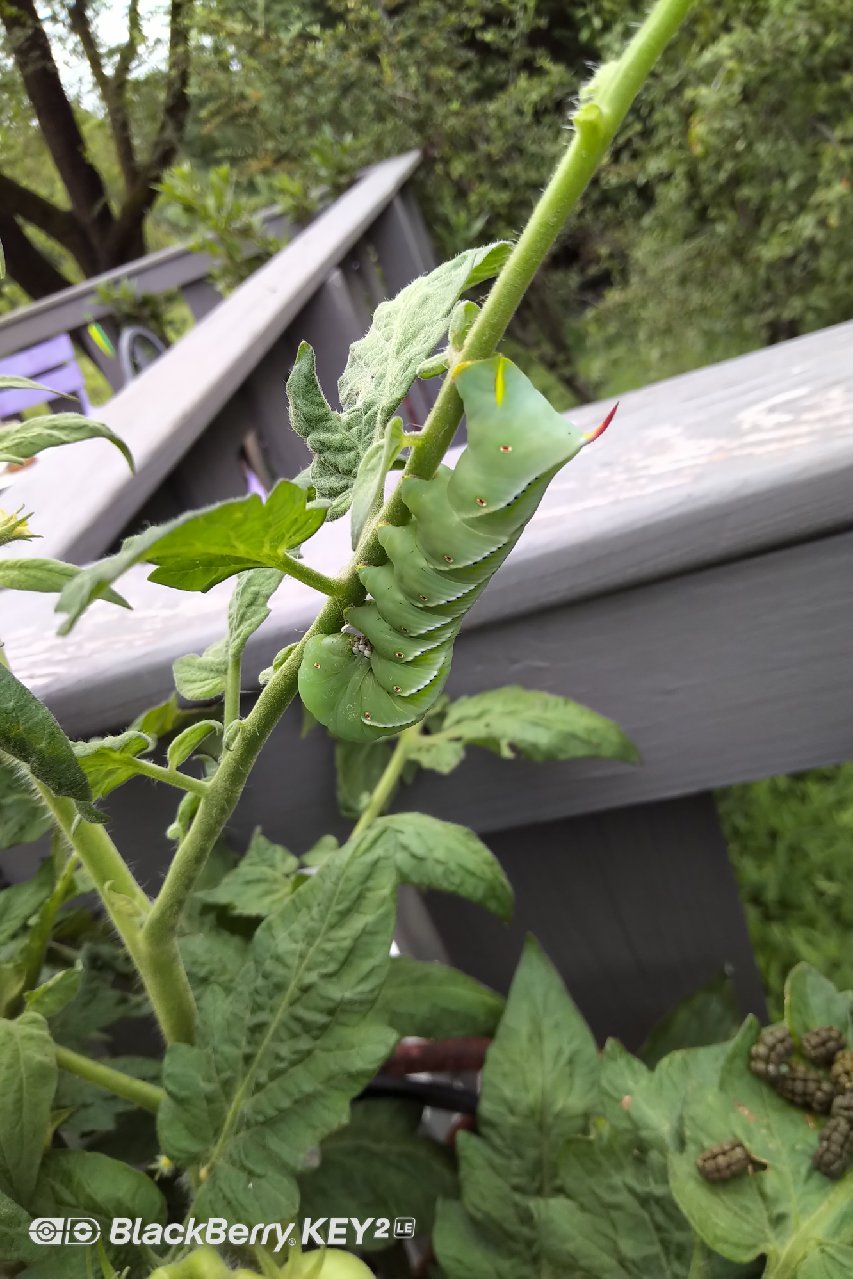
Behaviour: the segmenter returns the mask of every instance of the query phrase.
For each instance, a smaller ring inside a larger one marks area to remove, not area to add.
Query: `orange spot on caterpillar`
[[[512,446],[504,444],[499,446],[501,453],[508,453],[512,451]]]
[[[419,599],[423,602],[428,602],[428,596],[424,594],[420,594]]]
[[[371,713],[367,711],[366,710],[363,714],[363,719],[368,720],[372,719]]]
[[[444,554],[443,559],[449,564],[453,563],[453,557],[448,554]]]
[[[402,690],[401,686],[393,686],[393,690],[395,693],[399,694],[403,691]]]
[[[405,655],[402,651],[399,650],[394,653],[395,658],[399,659],[403,659]]]
[[[584,436],[584,445],[589,444],[600,437],[611,423],[619,407],[618,400],[599,426]]]
[[[476,497],[476,504],[481,507],[486,507],[487,503],[486,499],[482,497]]]
[[[320,663],[318,662],[316,662],[313,664],[315,669],[320,669]]]

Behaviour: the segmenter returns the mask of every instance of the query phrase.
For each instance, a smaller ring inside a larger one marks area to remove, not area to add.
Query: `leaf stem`
[[[140,774],[165,783],[179,789],[204,796],[207,792],[209,783],[203,780],[181,772],[176,769],[159,765],[151,761],[135,757],[134,762],[134,769]]]
[[[229,651],[225,681],[225,687],[223,721],[223,731],[240,718],[242,667],[242,651]],[[204,783],[206,789],[208,784]]]
[[[693,0],[659,0],[619,59],[601,69],[588,88],[586,97],[575,116],[576,134],[535,207],[530,220],[494,284],[460,352],[460,362],[490,356],[537,271],[604,156],[619,125],[648,74],[691,7]],[[282,567],[300,580],[331,596],[310,628],[262,690],[231,749],[226,752],[188,832],[177,852],[143,931],[147,941],[164,943],[176,930],[183,907],[215,841],[236,806],[260,750],[295,695],[300,664],[307,639],[315,634],[334,634],[344,623],[344,608],[363,599],[365,593],[357,571],[366,563],[380,563],[384,555],[375,533],[380,523],[402,523],[407,516],[398,487],[364,533],[348,567],[339,579],[331,579],[286,556]],[[446,378],[416,446],[412,449],[404,473],[429,478],[439,465],[461,419],[462,406],[452,378]]]
[[[56,796],[39,782],[34,781],[36,788],[68,843],[88,872],[110,918],[138,971],[166,1040],[191,1042],[196,1020],[195,1003],[174,935],[164,939],[159,948],[152,948],[144,937],[142,924],[151,908],[151,903],[104,827],[81,819],[72,800]]]
[[[284,572],[317,591],[331,597],[338,596],[341,592],[341,583],[339,579],[330,577],[289,555],[285,552],[280,552],[280,563],[278,567]]]
[[[419,725],[415,725],[403,731],[397,739],[391,756],[373,791],[369,801],[359,818],[350,836],[351,840],[362,834],[385,810],[391,800],[399,782],[404,767],[408,757],[408,743],[419,734]]]
[[[66,1071],[99,1087],[131,1102],[143,1109],[156,1113],[160,1103],[165,1097],[165,1091],[156,1085],[137,1079],[101,1062],[87,1057],[57,1044],[55,1048],[57,1064]]]

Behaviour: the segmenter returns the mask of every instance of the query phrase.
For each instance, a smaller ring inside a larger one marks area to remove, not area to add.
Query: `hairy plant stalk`
[[[360,835],[384,812],[396,789],[408,756],[408,747],[411,740],[419,735],[420,725],[415,725],[401,733],[397,739],[391,756],[372,793],[369,801],[353,829],[350,838],[354,839]]]
[[[226,673],[223,715],[223,730],[240,718],[240,705],[242,670],[242,655],[229,653]]]
[[[541,196],[526,227],[491,290],[461,352],[460,361],[485,358],[491,355],[536,273],[606,153],[616,131],[645,79],[690,9],[693,0],[659,0],[618,61],[605,65],[591,83],[574,118],[576,134]],[[144,926],[143,938],[153,948],[173,939],[184,906],[211,849],[234,810],[260,750],[296,693],[298,672],[306,639],[315,634],[333,634],[343,626],[343,608],[365,598],[358,571],[362,565],[381,562],[384,556],[375,534],[380,522],[400,523],[407,517],[398,488],[363,534],[349,567],[334,584],[334,592],[304,637],[270,680],[224,755],[187,835],[178,848],[159,895]],[[451,377],[447,377],[406,466],[406,474],[429,478],[440,464],[460,421],[462,406]]]
[[[135,1078],[98,1061],[56,1044],[55,1050],[57,1063],[62,1069],[155,1114],[166,1094],[163,1089],[155,1085]]]
[[[109,917],[135,965],[167,1042],[191,1042],[196,1020],[195,1002],[178,949],[175,934],[165,938],[159,948],[152,947],[143,934],[143,923],[151,907],[151,903],[103,826],[80,820],[74,802],[54,795],[40,783],[36,783],[39,793],[64,837],[91,877]]]

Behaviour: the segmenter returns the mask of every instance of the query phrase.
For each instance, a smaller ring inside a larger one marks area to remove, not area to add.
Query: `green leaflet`
[[[127,445],[105,424],[92,421],[77,413],[58,413],[27,419],[17,424],[4,427],[0,449],[0,462],[20,463],[48,449],[94,438],[105,438],[120,451],[126,460],[130,469],[134,470],[133,457]]]
[[[369,445],[363,456],[353,485],[351,517],[351,544],[356,548],[370,516],[381,504],[386,477],[403,447],[404,435],[402,418],[394,417],[388,424],[382,437]]]
[[[197,723],[189,726],[176,736],[169,746],[167,753],[167,763],[168,767],[175,769],[180,767],[198,748],[212,734],[221,734],[223,725],[217,720],[202,720]]]
[[[84,801],[92,799],[89,784],[76,758],[71,744],[50,711],[0,662],[0,749],[28,766],[33,774],[56,794]]]
[[[51,593],[60,593],[67,583],[83,571],[77,566],[56,560],[40,558],[28,559],[0,559],[0,586],[11,590]],[[102,597],[107,601],[127,608],[131,607],[126,600],[115,591],[110,590]]]
[[[502,997],[461,971],[437,962],[426,962],[401,956],[391,959],[387,976],[376,1005],[376,1014],[402,1037],[416,1037],[440,1039],[467,1036],[492,1036],[506,1004]]]
[[[800,963],[791,971],[785,984],[785,1019],[793,1035],[799,1039],[808,1030],[825,1025],[834,1025],[844,1033],[849,1042],[853,1042],[853,991],[841,992],[826,978],[808,964]]]
[[[569,1139],[585,1131],[598,1092],[598,1053],[591,1033],[566,992],[559,977],[534,941],[528,941],[510,991],[505,1012],[486,1058],[478,1116],[478,1136],[463,1132],[458,1139],[462,1203],[441,1202],[433,1241],[439,1262],[450,1279],[563,1279],[571,1273],[565,1248],[554,1244],[553,1231],[543,1229],[554,1201],[562,1198],[561,1158]]]
[[[82,966],[59,971],[38,987],[26,993],[24,997],[27,1008],[47,1019],[62,1011],[78,994],[82,981]]]
[[[760,1031],[756,1018],[749,1018],[730,1046],[715,1078],[697,1084],[685,1095],[683,1115],[673,1135],[669,1166],[671,1188],[679,1207],[708,1246],[733,1261],[747,1262],[762,1255],[766,1257],[765,1279],[843,1279],[850,1273],[844,1268],[853,1246],[853,1197],[850,1192],[850,1174],[833,1184],[810,1166],[818,1135],[801,1111],[787,1104],[765,1083],[753,1076],[747,1068],[748,1052]],[[764,1171],[720,1185],[709,1184],[696,1172],[695,1159],[704,1148],[728,1138],[740,1138],[755,1157],[768,1163]],[[814,1269],[818,1255],[822,1264]]]
[[[415,1217],[419,1234],[429,1234],[438,1198],[456,1194],[456,1174],[450,1150],[419,1134],[421,1105],[390,1100],[364,1100],[353,1105],[349,1124],[322,1142],[319,1167],[300,1176],[300,1217],[390,1218]],[[377,1239],[368,1232],[363,1246],[370,1252],[394,1245],[393,1238]]]
[[[151,750],[155,742],[146,735],[136,730],[129,730],[119,735],[74,744],[75,755],[87,778],[94,797],[101,798],[139,773],[136,757]]]
[[[457,367],[454,375],[467,415],[468,442],[453,471],[442,466],[430,480],[403,478],[400,493],[412,519],[404,525],[383,525],[377,534],[388,563],[362,568],[359,575],[372,600],[346,611],[346,620],[362,634],[312,635],[306,644],[299,672],[299,690],[305,707],[338,738],[357,742],[394,734],[424,718],[439,698],[449,673],[454,640],[466,614],[515,545],[557,471],[578,453],[587,438],[551,407],[520,370],[502,355]],[[602,737],[604,721],[582,723],[578,707],[574,738],[564,722],[565,751],[578,753],[583,737]],[[493,733],[487,724],[482,730],[484,745],[499,739],[515,740],[506,715]],[[553,723],[531,727],[532,753],[543,736],[553,737]],[[629,744],[609,725],[611,750],[631,751]]]
[[[224,692],[228,662],[228,639],[224,638],[209,646],[201,655],[189,654],[177,659],[173,664],[173,675],[176,688],[180,696],[190,702],[207,702],[222,696]]]
[[[652,1068],[673,1050],[720,1044],[732,1038],[742,1021],[736,992],[730,973],[724,970],[714,980],[679,1002],[653,1029],[639,1051],[640,1058]]]
[[[350,1100],[363,1088],[395,1043],[396,1035],[370,1015],[386,974],[394,920],[394,867],[366,849],[329,859],[309,881],[261,924],[249,946],[246,964],[227,992],[212,985],[204,999],[197,1045],[173,1045],[167,1050],[163,1082],[169,1096],[160,1108],[158,1125],[163,1151],[182,1163],[202,1165],[202,1181],[192,1209],[197,1216],[216,1215],[248,1223],[287,1219],[295,1214],[299,1197],[295,1179],[309,1150],[347,1121]]]
[[[38,1013],[27,1012],[14,1021],[0,1020],[0,1191],[26,1207],[32,1205],[37,1180],[50,1128],[51,1112],[57,1079],[57,1069],[54,1050],[45,1020]]]
[[[409,754],[420,766],[447,774],[464,758],[466,747],[472,745],[487,749],[504,758],[512,758],[517,754],[536,761],[598,757],[637,762],[637,750],[614,722],[568,698],[515,685],[452,700],[444,717],[428,735],[421,735],[412,742]]]
[[[367,804],[390,758],[391,744],[384,741],[357,743],[338,741],[335,746],[336,792],[337,804],[342,815],[353,820],[357,820]]]
[[[295,872],[300,868],[298,859],[281,846],[267,839],[259,829],[254,832],[246,852],[234,868],[226,873],[215,887],[197,892],[197,899],[207,905],[224,906],[234,914],[261,919],[274,912],[293,893]]]
[[[465,897],[507,920],[512,915],[513,893],[503,869],[482,841],[467,828],[416,812],[390,815],[377,819],[355,842],[355,850],[369,850],[396,868],[400,881],[424,889],[433,889]]]
[[[351,347],[346,367],[337,387],[343,412],[337,413],[329,406],[317,379],[314,352],[306,342],[300,345],[287,385],[291,427],[306,440],[314,456],[307,475],[319,496],[332,502],[329,518],[339,518],[349,508],[353,483],[368,447],[379,439],[414,381],[420,366],[446,334],[453,309],[462,293],[499,273],[511,246],[500,243],[466,251],[405,287],[394,299],[379,304],[367,335]]]
[[[0,850],[18,844],[34,842],[51,826],[51,816],[34,792],[33,787],[20,776],[16,766],[0,758]]]
[[[85,569],[65,586],[57,603],[57,611],[68,615],[59,632],[67,634],[94,600],[103,598],[109,586],[136,564],[144,561],[158,566],[148,579],[177,589],[205,591],[229,577],[257,567],[282,568],[282,554],[308,540],[325,519],[325,507],[297,485],[281,479],[263,502],[258,495],[222,502],[126,539],[117,553]]]
[[[242,654],[250,637],[263,623],[270,614],[269,601],[284,579],[284,573],[276,569],[258,568],[242,573],[238,578],[229,605],[228,615],[229,649],[233,657]]]

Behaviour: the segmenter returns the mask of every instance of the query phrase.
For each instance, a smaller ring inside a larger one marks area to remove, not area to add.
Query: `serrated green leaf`
[[[134,719],[129,727],[137,730],[154,739],[159,739],[191,724],[205,713],[197,709],[187,709],[180,706],[174,693],[163,702],[149,708]]]
[[[148,1001],[135,987],[135,973],[124,952],[110,944],[85,944],[80,955],[83,973],[79,991],[66,1006],[50,1018],[50,1028],[55,1041],[71,1048],[86,1052],[106,1039],[108,1030],[116,1021],[147,1016],[150,1012]]]
[[[0,749],[28,766],[33,774],[56,794],[84,801],[92,799],[89,784],[75,756],[72,745],[49,710],[0,662]]]
[[[200,655],[190,654],[177,659],[173,664],[173,675],[178,693],[182,697],[191,702],[205,702],[222,696],[224,692],[228,663],[228,642],[227,638],[215,642]]]
[[[70,1003],[78,994],[82,981],[82,966],[59,971],[41,985],[25,994],[26,1005],[29,1010],[40,1014],[45,1018],[50,1018],[58,1013]]]
[[[5,374],[0,376],[0,390],[16,390],[16,389],[41,391],[52,397],[64,394],[41,383],[22,376]]]
[[[602,1112],[613,1128],[631,1133],[646,1146],[667,1150],[680,1117],[685,1095],[697,1088],[705,1088],[718,1078],[720,1068],[728,1050],[727,1043],[671,1052],[658,1063],[653,1071],[615,1040],[608,1040],[602,1053],[600,1083]]]
[[[394,920],[394,868],[368,852],[358,851],[331,859],[258,928],[250,945],[247,962],[236,983],[227,992],[213,987],[203,1003],[196,1045],[170,1045],[165,1060],[164,1083],[168,1096],[159,1109],[158,1124],[162,1149],[178,1162],[202,1165],[202,1181],[192,1209],[197,1216],[217,1215],[248,1223],[287,1219],[295,1215],[299,1197],[295,1178],[309,1150],[347,1121],[350,1100],[364,1087],[397,1039],[394,1033],[371,1018],[371,1011],[385,978]]]
[[[285,575],[280,570],[269,568],[251,569],[240,575],[231,598],[228,615],[229,648],[232,656],[241,655],[251,635],[259,628],[269,615],[269,601],[283,580]]]
[[[262,919],[274,911],[293,893],[295,874],[299,868],[299,860],[285,848],[267,839],[260,830],[256,830],[244,855],[233,870],[229,871],[215,887],[196,893],[197,899],[208,905],[224,906],[235,914]]]
[[[222,733],[222,724],[216,720],[203,720],[189,726],[176,736],[169,746],[167,754],[167,762],[169,767],[175,769],[181,766],[212,733]]]
[[[511,916],[513,904],[513,892],[504,871],[483,842],[467,828],[419,813],[403,813],[379,818],[357,839],[356,848],[373,850],[396,867],[400,881],[424,889],[433,889],[465,897],[506,919]]]
[[[730,973],[723,971],[712,981],[678,1003],[667,1016],[656,1025],[639,1051],[639,1055],[646,1064],[652,1067],[674,1050],[705,1046],[730,1040],[739,1028],[742,1018],[734,985]]]
[[[28,522],[30,516],[22,514],[23,508],[19,508],[16,512],[7,512],[0,507],[0,547],[15,541],[30,541],[38,536],[30,528]]]
[[[833,1025],[843,1032],[849,1043],[853,1043],[853,991],[839,991],[832,983],[809,964],[800,963],[790,972],[785,987],[785,1018],[791,1032],[799,1039],[809,1030],[822,1026]]]
[[[422,1106],[393,1100],[368,1100],[354,1104],[348,1125],[321,1143],[319,1167],[300,1176],[300,1218],[336,1217],[365,1219],[378,1216],[415,1218],[419,1235],[431,1232],[437,1199],[456,1194],[456,1174],[450,1150],[418,1134]],[[368,1252],[393,1246],[393,1238],[378,1238],[369,1230],[362,1246]]]
[[[505,1012],[485,1061],[478,1115],[478,1136],[465,1132],[457,1139],[463,1207],[440,1204],[434,1239],[436,1254],[449,1279],[469,1279],[490,1273],[499,1279],[560,1279],[571,1273],[564,1243],[548,1227],[551,1204],[563,1197],[560,1161],[569,1139],[586,1131],[598,1091],[598,1055],[593,1037],[554,969],[533,940],[529,940],[512,984]]]
[[[833,1184],[810,1164],[818,1136],[814,1125],[748,1070],[748,1054],[759,1033],[759,1023],[751,1016],[729,1048],[716,1078],[691,1090],[685,1098],[682,1118],[674,1135],[669,1164],[671,1189],[680,1208],[707,1246],[733,1261],[746,1262],[762,1255],[766,1258],[766,1279],[802,1279],[809,1274],[808,1259],[820,1253],[825,1259],[827,1279],[844,1279],[843,1261],[833,1259],[833,1248],[853,1246],[853,1197],[850,1192],[850,1174]],[[767,1163],[763,1171],[722,1184],[708,1183],[697,1172],[695,1160],[705,1148],[730,1138],[740,1139],[756,1159]]]
[[[52,893],[54,885],[54,872],[50,860],[45,860],[39,866],[35,874],[29,879],[13,885],[0,891],[0,945],[4,945],[12,940],[39,910]]]
[[[145,559],[158,566],[150,575],[151,581],[179,589],[204,591],[238,573],[257,567],[281,568],[281,553],[306,542],[325,520],[325,508],[309,500],[305,490],[287,480],[280,480],[263,501],[256,493],[242,499],[226,502],[183,520],[146,551]]]
[[[561,696],[517,686],[508,686],[451,701],[441,726],[433,733],[414,739],[409,754],[420,766],[444,773],[451,771],[464,757],[465,746],[474,745],[490,750],[504,758],[513,758],[516,753],[534,761],[561,760],[591,757],[637,762],[639,757],[635,747],[616,724],[588,708]]]
[[[5,1194],[0,1193],[0,1263],[8,1264],[27,1260],[38,1261],[42,1248],[29,1239],[28,1230],[31,1220],[31,1214]]]
[[[0,849],[5,849],[17,844],[34,842],[52,826],[50,814],[35,793],[32,786],[18,773],[15,766],[0,757]]]
[[[51,1113],[57,1078],[55,1052],[44,1018],[33,1012],[27,1012],[14,1021],[0,1021],[0,1190],[25,1206],[31,1205],[51,1123]]]
[[[385,428],[381,437],[371,443],[365,451],[358,468],[353,485],[351,503],[351,543],[354,550],[357,546],[370,515],[381,503],[386,478],[405,443],[402,418],[394,416]]]
[[[83,571],[77,566],[56,560],[40,558],[28,559],[0,559],[0,587],[12,590],[48,593],[60,593],[67,583]],[[128,602],[115,591],[110,590],[102,597],[109,602],[130,609]]]
[[[399,1036],[438,1039],[468,1036],[492,1036],[505,1006],[503,998],[468,975],[443,964],[401,956],[391,959],[387,976],[376,1006],[377,1015],[396,1030]]]
[[[388,763],[393,747],[391,743],[382,740],[373,742],[359,743],[335,741],[336,799],[341,815],[355,821],[360,817]]]
[[[140,772],[136,760],[138,756],[151,750],[154,744],[152,739],[137,730],[128,730],[119,735],[74,743],[74,753],[87,778],[94,798],[102,798]]]
[[[369,332],[351,347],[347,364],[337,387],[343,412],[337,413],[330,408],[317,379],[314,354],[309,344],[301,343],[287,386],[291,425],[307,442],[314,456],[307,475],[320,497],[331,501],[330,520],[343,515],[349,507],[352,488],[362,458],[371,444],[379,439],[417,376],[419,367],[447,332],[452,311],[462,293],[497,274],[509,253],[510,245],[501,243],[466,251],[406,286],[396,297],[377,306]]]
[[[71,444],[94,438],[106,439],[120,450],[132,472],[134,468],[133,457],[126,443],[103,423],[96,422],[76,413],[57,413],[27,419],[19,423],[4,426],[0,451],[0,462],[20,463],[48,449]]]
[[[147,562],[157,566],[148,579],[177,589],[205,591],[229,577],[256,567],[281,568],[281,554],[308,540],[325,519],[325,506],[312,500],[304,489],[281,479],[263,502],[257,494],[220,503],[152,528],[125,540],[117,553],[85,569],[64,587],[57,604],[57,611],[68,615],[59,632],[67,634],[94,600],[102,598],[108,587],[138,562]]]

